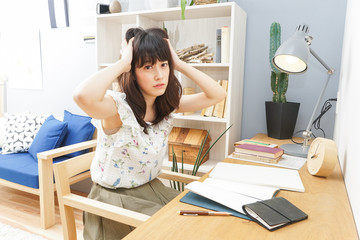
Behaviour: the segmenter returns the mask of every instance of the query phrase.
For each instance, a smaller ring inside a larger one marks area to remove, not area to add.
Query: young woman
[[[189,112],[198,110],[215,104],[226,97],[226,92],[213,79],[180,60],[169,42],[167,34],[161,29],[155,28],[145,30],[138,28],[131,28],[126,33],[126,38],[122,45],[122,58],[110,66],[97,72],[77,87],[74,93],[74,100],[87,114],[93,118],[93,124],[98,128],[98,142],[95,156],[91,166],[91,176],[94,183],[88,197],[101,201],[150,215],[154,213],[179,193],[173,189],[166,187],[156,178],[160,173],[162,162],[166,155],[167,139],[172,127],[172,112]],[[131,227],[95,215],[84,213],[84,239],[120,239],[131,231]],[[181,86],[174,74],[174,70],[180,71],[201,88],[202,92],[191,95],[182,95]],[[121,91],[113,91],[107,90],[117,77]]]

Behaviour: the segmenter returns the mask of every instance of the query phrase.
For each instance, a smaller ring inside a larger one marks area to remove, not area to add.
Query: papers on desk
[[[238,164],[219,162],[215,167],[210,174],[210,178],[213,178],[245,183],[250,184],[278,188],[284,190],[296,191],[300,192],[304,192],[305,190],[300,177],[299,173],[295,170],[279,168],[259,166]]]
[[[306,161],[306,158],[302,158],[300,157],[283,154],[281,159],[280,159],[278,163],[274,163],[260,162],[263,164],[281,167],[291,169],[300,170]],[[255,162],[259,163],[259,161],[252,160],[239,158],[233,157],[231,153],[228,157],[229,158],[235,159],[239,159],[244,161]]]
[[[210,177],[203,182],[196,181],[189,184],[185,187],[190,191],[225,206],[238,212],[244,214],[242,207],[243,205],[263,200],[270,199],[275,196],[279,189],[304,192],[305,190],[298,172],[295,170],[267,167],[247,165],[226,163],[220,162],[215,167],[210,174]],[[200,206],[198,202],[193,204]]]
[[[245,214],[242,208],[244,204],[252,203],[261,200],[270,199],[277,193],[279,189],[260,186],[253,186],[246,184],[239,183],[235,183],[230,181],[215,179],[208,178],[203,182],[194,181],[186,186],[186,189],[201,196],[205,197],[211,200],[219,203],[240,213]]]

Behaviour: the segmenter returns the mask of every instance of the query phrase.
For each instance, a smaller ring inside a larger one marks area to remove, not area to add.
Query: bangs
[[[170,61],[171,57],[170,51],[167,43],[161,36],[145,33],[139,37],[137,47],[134,48],[134,59],[139,60],[134,64],[137,68],[141,67],[148,63],[153,65],[158,61]]]

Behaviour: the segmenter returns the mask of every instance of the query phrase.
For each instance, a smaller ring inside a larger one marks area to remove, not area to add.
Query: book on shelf
[[[226,97],[225,99],[216,104],[203,109],[202,109],[201,114],[202,116],[213,117],[224,118],[225,114],[226,102]],[[217,81],[221,87],[227,91],[228,87],[228,80],[219,80]]]
[[[262,162],[269,163],[278,163],[282,157],[282,156],[277,157],[275,158],[267,157],[251,154],[247,154],[243,153],[233,152],[232,155],[233,158],[243,159],[246,160],[250,160]]]
[[[260,156],[272,158],[276,158],[283,155],[284,151],[283,149],[259,145],[244,143],[246,144],[241,144],[235,145],[235,152],[240,153],[246,154],[250,154]]]
[[[257,202],[265,201],[269,199],[273,199],[281,189],[301,192],[305,191],[299,175],[296,170],[248,165],[236,164],[220,162],[214,168],[207,179],[203,182],[195,181],[185,186],[190,192],[185,195],[180,201],[202,207],[217,211],[227,211],[236,216],[248,219],[252,217],[244,210],[244,206]]]
[[[215,104],[213,112],[213,116],[220,118],[224,118],[224,111],[226,103],[226,98],[219,102],[220,103]],[[227,92],[228,86],[228,80],[221,80],[221,82],[220,84],[225,91]]]
[[[216,29],[216,45],[215,62],[217,63],[221,63],[221,30],[222,32],[221,27],[220,29]]]
[[[212,105],[208,107],[207,107],[203,109],[202,108],[201,115],[201,116],[212,117],[213,115],[214,110],[215,106],[216,105]],[[218,84],[221,85],[221,80],[217,80]]]
[[[183,89],[183,95],[190,95],[195,93],[195,89],[191,87],[186,87],[184,88]],[[183,115],[186,116],[194,114],[194,112],[184,112]]]
[[[230,47],[230,28],[227,26],[223,26],[221,29],[221,63],[229,63]]]
[[[211,106],[210,106],[206,108],[203,109],[201,113],[202,116],[210,117],[213,116],[214,105],[213,105]]]

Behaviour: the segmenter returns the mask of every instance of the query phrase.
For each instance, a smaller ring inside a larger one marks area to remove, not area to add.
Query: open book
[[[227,207],[243,214],[245,214],[242,208],[243,205],[255,202],[261,200],[269,199],[273,197],[279,190],[278,188],[265,187],[233,182],[225,180],[213,179],[209,178],[202,182],[195,181],[185,186],[185,188],[192,192],[209,199],[215,202],[217,202]]]
[[[240,213],[245,214],[243,210],[243,205],[263,200],[270,199],[281,189],[304,192],[304,188],[299,175],[297,171],[293,170],[277,168],[246,165],[226,163],[220,163],[217,164],[210,174],[210,177],[203,182],[194,181],[186,186],[186,189],[194,193],[234,210]]]

